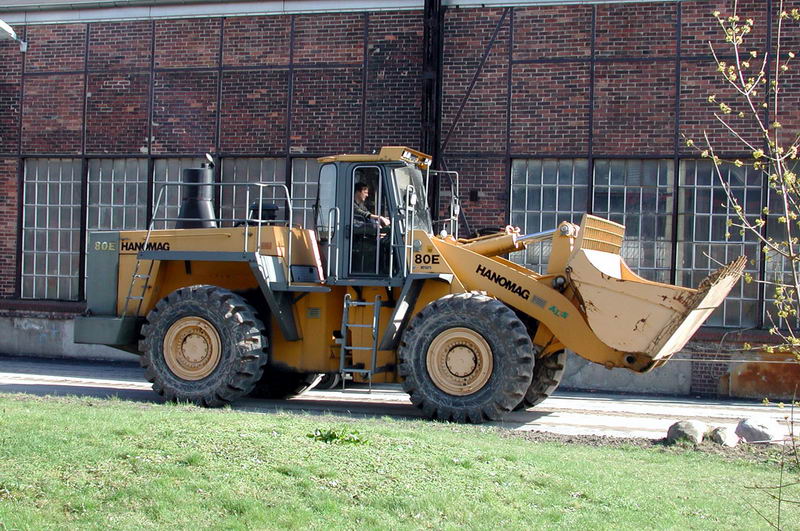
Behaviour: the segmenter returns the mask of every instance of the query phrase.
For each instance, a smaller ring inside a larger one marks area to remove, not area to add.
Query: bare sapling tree
[[[724,89],[708,95],[707,102],[714,107],[714,116],[739,147],[734,151],[747,155],[740,158],[722,158],[719,139],[704,131],[701,142],[686,137],[686,144],[699,152],[700,156],[712,160],[716,177],[725,192],[729,212],[727,238],[733,230],[759,244],[766,274],[762,279],[746,272],[744,282],[761,282],[773,302],[766,312],[771,332],[777,340],[774,344],[759,346],[765,352],[793,354],[800,361],[799,299],[800,289],[800,191],[798,155],[800,148],[800,133],[797,129],[800,108],[786,97],[783,84],[793,73],[797,51],[784,48],[785,37],[791,36],[796,43],[800,29],[800,9],[785,9],[783,0],[779,1],[776,18],[760,37],[754,37],[755,20],[739,17],[738,0],[732,0],[730,13],[713,12],[724,39],[724,46],[709,45]],[[787,419],[789,434],[780,463],[780,475],[777,485],[755,487],[777,503],[775,514],[769,515],[752,503],[747,502],[772,528],[783,529],[782,504],[800,503],[795,494],[800,482],[797,477],[800,461],[794,430],[794,412],[797,402],[791,401],[791,414]],[[750,169],[765,182],[768,196],[765,207],[758,213],[748,208],[733,179],[742,179],[741,173],[730,171],[731,167]],[[772,39],[766,34],[773,30]]]
[[[797,52],[781,47],[786,32],[800,30],[800,9],[785,10],[781,0],[774,29],[774,41],[771,51],[761,43],[751,44],[755,22],[752,18],[743,19],[737,14],[739,1],[733,0],[730,13],[713,12],[724,38],[724,46],[709,45],[728,96],[709,94],[707,100],[714,109],[715,118],[740,146],[737,152],[750,154],[743,158],[723,159],[714,145],[718,140],[705,131],[701,143],[687,137],[686,144],[713,162],[716,177],[725,191],[731,215],[727,221],[729,238],[734,229],[758,242],[766,265],[767,277],[758,279],[746,272],[744,282],[762,282],[773,303],[767,312],[771,332],[778,339],[777,344],[761,347],[768,352],[792,353],[800,359],[800,339],[797,327],[800,286],[800,190],[798,157],[800,134],[783,125],[782,117],[792,114],[796,118],[800,110],[783,100],[782,83],[793,67]],[[735,190],[730,165],[740,168],[748,165],[768,183],[768,207],[756,213],[746,210],[741,194]]]

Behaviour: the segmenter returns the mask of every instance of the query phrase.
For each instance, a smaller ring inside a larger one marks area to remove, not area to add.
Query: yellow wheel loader
[[[286,186],[263,183],[216,183],[211,165],[183,171],[183,183],[163,186],[155,200],[153,222],[148,230],[92,232],[89,237],[87,264],[87,312],[76,320],[75,342],[104,344],[137,353],[154,390],[169,399],[216,407],[248,394],[284,398],[304,391],[320,374],[366,382],[402,382],[413,403],[431,418],[475,423],[500,418],[510,410],[537,405],[556,389],[563,374],[567,349],[595,363],[644,373],[666,362],[718,306],[743,272],[744,257],[720,269],[694,289],[647,281],[630,270],[620,256],[624,226],[586,214],[580,225],[564,222],[549,232],[525,235],[511,227],[479,238],[458,238],[457,177],[446,229],[435,233],[426,202],[430,157],[406,147],[385,147],[378,153],[322,157],[313,212],[290,197]],[[552,243],[547,271],[542,275],[502,257],[545,239]],[[214,198],[239,198],[217,207]],[[307,216],[309,227],[294,223]]]

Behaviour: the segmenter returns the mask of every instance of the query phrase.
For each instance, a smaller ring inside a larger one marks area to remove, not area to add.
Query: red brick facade
[[[0,42],[0,154],[10,160],[19,155],[194,155],[205,152],[272,156],[311,155],[376,148],[386,144],[420,144],[422,21],[420,12],[341,13],[43,25],[17,28],[29,41],[29,52],[20,55],[14,43]],[[704,129],[719,133],[706,100],[710,92],[727,95],[716,79],[705,41],[718,35],[711,11],[726,8],[727,0],[683,3],[666,2],[479,9],[447,9],[445,16],[442,116],[443,163],[449,168],[484,168],[488,173],[461,176],[465,183],[492,198],[468,206],[474,226],[503,224],[507,218],[508,156],[669,156],[689,153],[676,142],[676,116],[680,132],[696,138]],[[765,3],[747,0],[742,13],[758,20],[753,43],[765,47]],[[720,145],[727,150],[739,147],[723,139]]]
[[[150,73],[129,73],[89,73],[88,84],[86,119],[86,152],[90,154],[115,154],[146,153],[147,147]]]
[[[17,261],[17,199],[18,195],[17,180],[17,160],[12,158],[0,158],[0,203],[0,273],[0,297],[9,298],[14,295],[16,285],[15,276]]]

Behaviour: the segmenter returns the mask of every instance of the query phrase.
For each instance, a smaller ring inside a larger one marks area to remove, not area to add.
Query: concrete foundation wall
[[[564,376],[561,387],[570,389],[652,394],[689,395],[692,391],[692,364],[678,361],[671,362],[646,374],[635,373],[626,369],[607,369],[600,365],[589,362],[571,353],[568,358]]]
[[[82,345],[73,343],[73,331],[74,321],[70,319],[52,319],[28,317],[0,317],[0,353],[11,355],[23,355],[39,357],[94,359],[117,361],[135,361],[139,357],[126,352],[108,347],[97,345]]]

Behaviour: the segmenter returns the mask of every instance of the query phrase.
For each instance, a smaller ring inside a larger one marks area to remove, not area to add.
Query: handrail
[[[460,213],[459,182],[459,175],[457,171],[433,170],[429,170],[429,173],[440,174],[446,175],[450,181],[451,193],[451,198],[449,208],[449,220],[437,220],[431,222],[438,223],[450,222],[450,232],[456,239],[458,238],[459,224],[458,220]],[[438,215],[438,205],[436,205],[436,211]]]
[[[250,206],[251,189],[255,187],[258,191],[258,212],[256,220],[251,219],[248,212],[247,217],[241,218],[236,217],[230,218],[214,217],[215,222],[229,222],[249,224],[253,223],[257,225],[255,253],[260,253],[261,249],[262,225],[274,225],[285,220],[273,220],[263,221],[263,209],[264,191],[268,188],[278,189],[284,192],[284,198],[270,198],[277,201],[285,200],[287,210],[286,229],[286,244],[287,248],[286,275],[288,285],[292,285],[291,265],[292,261],[292,231],[293,209],[292,200],[287,184],[256,182],[196,183],[188,183],[176,182],[174,183],[160,183],[156,201],[153,209],[154,215],[151,221],[146,238],[144,249],[145,249],[156,222],[178,221],[182,219],[164,216],[160,217],[156,215],[162,206],[162,200],[165,194],[165,190],[170,187],[201,186],[207,186],[223,188],[239,186],[245,188],[245,207],[249,212]],[[250,253],[248,235],[246,229],[243,233],[243,253]]]
[[[330,273],[332,258],[331,248],[335,249],[336,258],[335,263],[334,279],[338,279],[339,275],[339,247],[332,244],[334,236],[339,234],[340,212],[339,208],[334,206],[328,211],[328,224],[329,230],[327,248],[326,281],[331,275]],[[332,222],[332,215],[334,221]]]
[[[412,267],[413,245],[413,238],[415,209],[415,205],[411,204],[410,198],[416,194],[414,186],[410,184],[406,187],[405,202],[405,227],[406,231],[404,237],[404,276],[408,276],[411,272]]]

